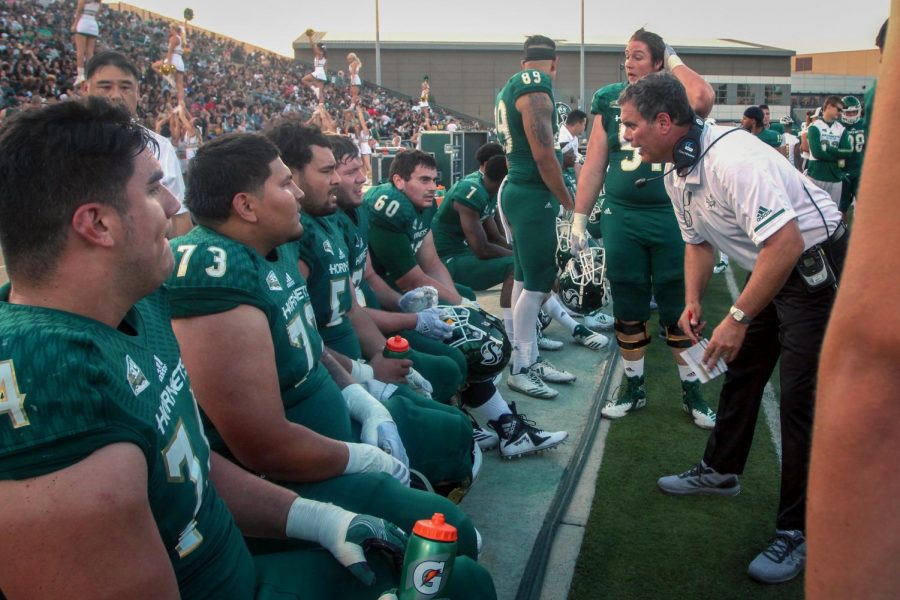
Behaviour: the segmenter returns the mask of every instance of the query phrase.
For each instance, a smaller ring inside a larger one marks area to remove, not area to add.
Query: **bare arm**
[[[710,84],[700,75],[686,65],[682,64],[672,69],[672,74],[681,82],[684,87],[691,106],[696,114],[702,118],[706,118],[712,110],[715,100],[715,94]]]
[[[277,485],[268,482],[236,465],[216,453],[212,453],[210,458],[211,464],[210,479],[234,518],[237,526],[245,536],[272,539],[285,538],[285,527],[288,511],[297,494]]]
[[[76,464],[46,475],[25,480],[0,482],[0,504],[8,508],[0,512],[0,556],[0,579],[7,597],[142,599],[147,598],[179,598],[179,592],[173,569],[159,534],[148,500],[146,460],[141,450],[133,444],[117,443],[102,448]]]
[[[512,255],[511,250],[490,242],[486,231],[476,211],[455,201],[452,208],[459,214],[460,221],[467,243],[478,258],[485,259]],[[489,218],[485,223],[491,220]]]
[[[807,598],[896,598],[900,592],[900,572],[895,568],[900,558],[900,512],[896,511],[900,488],[896,460],[900,453],[898,386],[900,382],[900,319],[888,299],[900,294],[900,279],[894,275],[900,267],[900,244],[894,219],[884,218],[896,208],[896,186],[891,175],[900,147],[900,139],[890,133],[892,110],[900,101],[900,28],[891,20],[880,72],[871,131],[887,135],[873,134],[868,143],[852,237],[841,284],[823,346],[817,388],[815,423],[810,470],[807,520],[809,551],[806,579]],[[900,17],[900,0],[891,0],[892,18]]]
[[[609,158],[609,153],[607,135],[601,116],[596,114],[593,121],[585,157],[585,161],[578,179],[575,204],[575,212],[587,216],[591,211],[603,186]]]
[[[516,108],[522,114],[523,127],[534,159],[545,185],[566,210],[570,210],[575,206],[563,179],[560,164],[556,156],[555,138],[553,134],[552,123],[554,106],[549,94],[536,92],[522,95],[516,101]]]
[[[286,419],[277,376],[274,349],[266,317],[259,309],[243,305],[224,313],[173,320],[173,328],[180,344],[184,362],[192,381],[192,387],[198,401],[236,458],[250,469],[276,479],[301,482],[321,480],[343,474],[349,459],[347,447],[343,442],[333,440]],[[235,362],[233,352],[236,347],[241,349],[242,359]]]

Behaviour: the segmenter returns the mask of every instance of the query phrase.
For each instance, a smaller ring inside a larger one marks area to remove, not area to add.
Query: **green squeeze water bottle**
[[[397,335],[389,338],[386,340],[386,344],[383,350],[383,354],[386,358],[401,359],[408,358],[410,347],[408,341],[401,336]]]
[[[452,572],[457,546],[457,531],[455,527],[446,523],[444,515],[436,512],[430,520],[418,520],[415,525],[406,549],[400,585],[399,600],[432,600],[440,598],[442,593],[447,587]]]

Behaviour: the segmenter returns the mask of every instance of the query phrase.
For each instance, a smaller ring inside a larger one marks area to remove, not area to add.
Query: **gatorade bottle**
[[[410,347],[408,341],[400,335],[386,339],[386,344],[383,350],[383,356],[387,358],[402,359],[408,358]]]
[[[440,598],[447,586],[452,572],[457,547],[457,531],[455,527],[446,523],[444,515],[436,512],[430,520],[418,520],[415,525],[406,549],[398,596],[399,600],[434,600]]]

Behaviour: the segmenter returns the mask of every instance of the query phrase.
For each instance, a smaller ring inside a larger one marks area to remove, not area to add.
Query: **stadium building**
[[[523,37],[487,42],[389,40],[380,42],[382,84],[386,88],[418,98],[422,77],[429,75],[432,102],[492,124],[495,94],[520,66]],[[790,113],[792,60],[795,51],[734,40],[681,40],[672,38],[671,42],[688,65],[706,78],[716,91],[715,105],[711,116],[720,121],[738,121],[748,105],[769,104],[773,120]],[[580,81],[580,45],[559,39],[560,71],[555,86],[557,100],[575,106],[589,104],[592,93],[603,85],[624,80],[623,57],[625,46],[622,40],[597,39],[585,44],[585,101],[581,102]],[[363,78],[374,82],[376,73],[375,44],[372,40],[342,40],[326,39],[331,60],[330,69],[336,70],[347,52],[356,52],[364,64]],[[293,42],[295,58],[309,63],[312,57],[305,35]]]

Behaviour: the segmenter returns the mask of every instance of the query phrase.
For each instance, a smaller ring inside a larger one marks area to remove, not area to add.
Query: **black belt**
[[[839,222],[837,227],[834,233],[830,236],[829,241],[831,242],[835,242],[841,239],[847,231],[847,228],[843,222]]]

